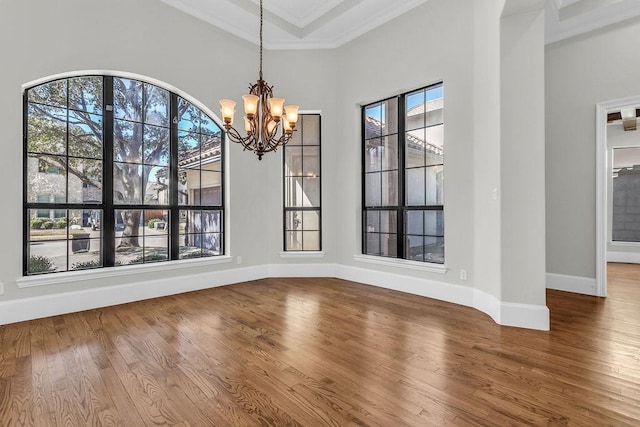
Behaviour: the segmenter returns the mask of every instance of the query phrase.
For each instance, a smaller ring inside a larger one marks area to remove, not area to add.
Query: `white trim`
[[[624,247],[631,248],[640,248],[640,242],[631,242],[613,241],[609,241],[609,245],[613,247],[617,247],[624,248]]]
[[[640,96],[636,96],[596,104],[596,257],[595,261],[596,271],[596,280],[595,295],[605,297],[607,294],[607,265],[608,219],[607,208],[608,204],[607,189],[607,160],[608,156],[607,137],[607,113],[632,104],[640,104]]]
[[[549,273],[546,273],[546,288],[556,290],[598,296],[597,285],[596,279],[592,278],[583,277]]]
[[[307,259],[320,258],[324,258],[326,252],[322,251],[281,251],[280,254],[280,258],[285,259]]]
[[[472,287],[446,283],[419,277],[415,277],[375,270],[335,264],[271,264],[218,271],[112,286],[86,289],[75,291],[0,302],[0,325],[5,324],[120,304],[152,298],[272,277],[334,277],[471,307],[488,314],[497,323],[502,325],[544,330],[549,330],[549,313],[546,306],[501,302],[495,297]]]
[[[607,251],[607,262],[630,263],[636,264],[640,264],[640,252],[629,252],[611,251]]]
[[[541,330],[550,330],[549,309],[543,305],[536,305],[502,302],[493,296],[477,289],[471,287],[452,284],[421,278],[406,276],[385,272],[341,265],[337,265],[336,270],[338,278],[422,296],[448,302],[471,307],[487,314],[497,323],[502,325]]]
[[[353,256],[355,261],[380,265],[429,272],[441,274],[445,274],[448,270],[447,265],[424,262],[421,262],[401,259],[357,254]]]
[[[332,264],[271,264],[267,266],[268,277],[336,277],[336,265]]]
[[[234,269],[183,276],[105,287],[95,288],[49,295],[11,300],[0,302],[0,325],[51,316],[109,306],[215,287],[259,279],[266,276],[267,270],[264,266],[257,266],[240,269]]]
[[[190,259],[134,265],[127,265],[110,268],[105,268],[77,271],[73,271],[22,277],[16,281],[17,287],[24,288],[53,285],[65,283],[117,277],[135,274],[144,274],[161,271],[173,271],[182,269],[195,267],[230,263],[234,258],[225,254],[224,256],[212,257],[196,259]]]

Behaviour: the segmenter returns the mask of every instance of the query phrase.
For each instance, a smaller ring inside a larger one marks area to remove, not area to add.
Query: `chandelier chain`
[[[263,0],[260,0],[260,32],[259,30],[260,36],[260,60],[259,79],[263,81]]]

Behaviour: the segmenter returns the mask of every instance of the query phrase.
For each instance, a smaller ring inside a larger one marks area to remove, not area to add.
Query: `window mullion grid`
[[[178,125],[177,121],[178,111],[178,96],[172,92],[170,95],[170,140],[169,144],[170,156],[170,181],[169,179],[170,186],[169,201],[170,199],[169,215],[170,227],[169,225],[170,235],[170,255],[169,259],[174,260],[179,259],[179,240],[180,236],[179,223],[180,220],[179,215],[180,205],[179,207],[178,176]]]
[[[114,159],[114,108],[113,85],[113,77],[106,75],[103,79],[103,174],[103,209],[101,221],[102,247],[103,267],[111,267],[115,265],[115,218],[114,199],[113,195],[114,169],[113,163]]]
[[[397,258],[402,259],[406,259],[405,248],[405,220],[406,194],[405,176],[406,178],[405,165],[405,148],[406,144],[405,123],[405,95],[401,95],[397,97],[397,104],[398,142],[398,195],[397,218]]]

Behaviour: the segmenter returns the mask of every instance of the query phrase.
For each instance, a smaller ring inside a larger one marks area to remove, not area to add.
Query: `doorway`
[[[611,232],[611,180],[613,165],[613,160],[610,155],[608,115],[614,113],[619,113],[626,107],[640,105],[640,96],[639,96],[598,103],[596,109],[596,219],[596,296],[607,297],[607,253],[612,241]],[[637,140],[640,147],[640,133]]]

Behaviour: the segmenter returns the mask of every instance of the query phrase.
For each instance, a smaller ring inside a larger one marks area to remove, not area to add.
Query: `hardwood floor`
[[[640,266],[610,265],[609,297],[604,299],[548,290],[552,331],[544,332],[497,326],[488,316],[469,308],[335,279],[269,279],[0,327],[0,426],[134,426],[177,425],[181,426],[302,425],[458,426],[521,425],[640,426]]]

